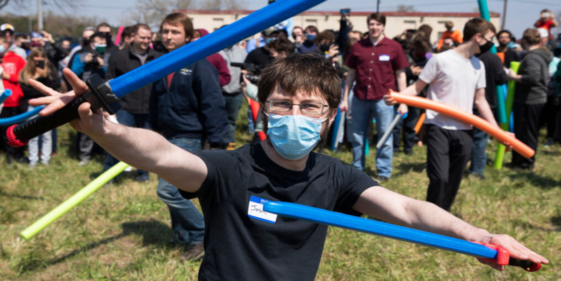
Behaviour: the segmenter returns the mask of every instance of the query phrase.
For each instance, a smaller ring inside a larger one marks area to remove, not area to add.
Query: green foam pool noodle
[[[516,81],[509,81],[507,85],[507,97],[505,103],[506,117],[510,116],[512,109],[514,100],[514,96]],[[504,160],[504,156],[506,151],[506,146],[499,144],[496,155],[494,165],[495,168],[500,170],[502,168]],[[512,61],[511,64],[511,69],[517,74],[520,66],[520,62],[516,62]],[[503,123],[501,126],[504,131],[509,131],[509,126],[510,118],[507,118],[507,122]]]
[[[77,205],[119,174],[125,170],[129,165],[123,162],[119,162],[82,189],[77,193],[71,197],[23,231],[20,234],[24,239],[29,240],[39,232],[56,220],[75,206]]]

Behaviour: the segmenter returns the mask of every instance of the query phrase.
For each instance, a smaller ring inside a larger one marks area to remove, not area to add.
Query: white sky
[[[561,12],[561,1],[557,0],[509,0],[507,12],[506,28],[511,30],[517,38],[520,38],[523,31],[528,27],[532,27],[534,22],[538,17],[541,10],[547,7],[557,15]],[[398,5],[413,5],[417,11],[426,12],[472,12],[479,7],[476,0],[423,0],[382,0],[380,6],[380,11],[395,11]],[[96,15],[101,18],[105,18],[111,25],[119,25],[127,10],[134,6],[137,1],[131,0],[84,0],[82,8],[75,11],[67,9],[67,12],[80,15]],[[347,7],[354,11],[376,11],[376,0],[329,0],[317,6],[312,10],[333,11],[338,11],[340,8]],[[244,0],[247,5],[244,9],[255,10],[267,5],[268,0]],[[502,13],[504,0],[488,0],[489,10]],[[14,7],[9,5],[5,10],[21,15],[25,15],[30,11],[23,11]],[[43,8],[60,13],[60,10],[54,5],[49,5],[48,1],[43,1],[47,3]],[[31,12],[35,14],[36,8],[36,0],[27,0],[30,2]]]

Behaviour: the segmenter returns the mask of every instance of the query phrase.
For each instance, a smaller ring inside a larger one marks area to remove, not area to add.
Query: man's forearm
[[[349,70],[345,82],[345,88],[344,93],[343,100],[348,101],[348,97],[353,84],[356,78],[356,73],[353,71]]]
[[[485,99],[483,100],[479,99],[475,101],[475,104],[482,118],[484,119],[496,127],[499,127],[495,119],[492,111],[488,103]]]
[[[448,212],[431,203],[412,199],[407,204],[406,209],[411,215],[410,227],[429,232],[472,241],[481,241],[482,237],[490,233],[483,229],[475,227],[464,221],[452,215]]]
[[[105,133],[96,135],[90,135],[94,141],[95,141],[114,157],[137,168],[155,173],[167,181],[184,190],[193,192],[197,190],[204,179],[200,174],[206,174],[206,167],[200,158],[172,144],[162,136],[150,130],[129,127],[118,124],[114,124],[106,120],[104,125]],[[191,181],[184,181],[187,177]]]

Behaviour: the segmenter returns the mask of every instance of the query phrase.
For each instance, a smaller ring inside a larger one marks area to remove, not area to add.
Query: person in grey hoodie
[[[229,125],[228,138],[229,143],[227,148],[231,150],[235,148],[235,137],[236,123],[241,106],[243,102],[244,96],[242,92],[240,84],[241,80],[241,68],[237,67],[231,66],[231,62],[243,63],[247,56],[247,52],[236,44],[219,52],[226,62],[231,78],[228,84],[222,86],[222,91],[228,116]]]
[[[547,100],[547,85],[549,78],[549,64],[553,58],[553,54],[540,44],[540,33],[535,29],[526,29],[523,35],[522,42],[527,48],[527,52],[522,59],[518,73],[516,75],[511,69],[508,74],[510,80],[516,81],[516,86],[513,109],[514,123],[514,131],[516,138],[523,142],[535,151],[538,144],[539,122],[540,114],[544,107]],[[514,151],[511,164],[513,168],[522,169],[533,169],[535,161],[535,156],[529,159],[527,159]]]

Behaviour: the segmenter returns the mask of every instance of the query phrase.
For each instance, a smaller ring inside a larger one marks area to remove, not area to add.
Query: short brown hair
[[[272,41],[266,45],[269,49],[273,49],[280,53],[280,52],[284,52],[288,56],[294,53],[295,51],[295,47],[293,43],[286,38],[282,37]]]
[[[319,32],[318,28],[316,26],[310,25],[311,26],[307,26],[304,30],[304,32],[308,31],[308,30],[314,33],[318,34]]]
[[[299,53],[282,58],[279,58],[274,61],[262,71],[261,78],[258,85],[258,99],[261,104],[265,103],[278,84],[288,94],[295,95],[299,92],[311,95],[317,95],[325,98],[330,109],[337,109],[341,98],[341,81],[336,70],[329,61],[322,56],[316,54],[308,53],[303,54]]]
[[[470,40],[478,33],[484,36],[489,30],[493,32],[494,33],[496,33],[496,30],[493,24],[488,21],[485,20],[480,18],[473,18],[466,23],[464,27],[463,34],[463,41],[466,42]]]
[[[450,21],[447,21],[445,24],[445,28],[448,29],[450,29],[454,27],[454,23]]]
[[[328,30],[325,30],[318,34],[315,41],[316,45],[320,44],[321,41],[325,40],[331,43],[335,41],[335,35],[332,31]]]
[[[431,26],[427,24],[422,24],[418,29],[418,33],[420,33],[422,32],[425,38],[430,41],[430,39],[432,31],[433,30]]]
[[[108,23],[104,22],[100,23],[97,27],[96,30],[99,30],[100,27],[109,27],[109,28],[111,31],[112,33],[113,29]]]
[[[371,20],[374,20],[381,23],[385,26],[386,24],[386,16],[382,13],[371,13],[367,18],[367,25],[369,24]]]
[[[151,29],[147,24],[139,23],[140,24],[136,24],[133,26],[132,27],[131,33],[136,34],[140,28],[145,29],[149,31],[151,31]]]
[[[532,45],[536,45],[540,44],[541,38],[539,31],[536,29],[529,28],[524,31],[522,39],[525,40],[528,44]]]
[[[186,14],[182,13],[173,13],[168,15],[167,15],[161,23],[160,28],[160,32],[162,32],[163,24],[168,24],[173,26],[177,26],[179,25],[183,26],[185,34],[186,37],[193,38],[193,34],[194,30],[192,21],[191,20]]]

